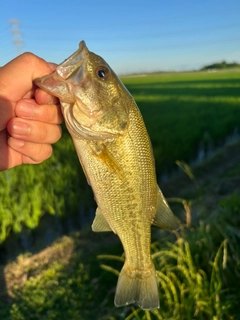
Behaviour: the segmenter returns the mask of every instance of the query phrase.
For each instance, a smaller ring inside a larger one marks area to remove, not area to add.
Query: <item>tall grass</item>
[[[239,214],[240,210],[240,198],[237,193],[233,193],[227,198],[220,201],[216,210],[206,221],[200,221],[196,227],[191,227],[189,215],[191,212],[189,205],[190,201],[183,199],[171,199],[171,201],[181,202],[186,210],[186,228],[178,232],[174,232],[176,238],[175,242],[170,242],[166,240],[165,233],[161,237],[162,231],[159,231],[160,240],[155,242],[151,246],[152,256],[156,269],[157,277],[159,285],[160,309],[150,310],[143,311],[139,308],[132,306],[130,311],[126,311],[126,316],[125,320],[143,320],[156,319],[187,320],[197,319],[202,320],[209,320],[238,319],[240,294],[238,289],[240,281],[240,218]],[[125,258],[112,255],[100,255],[98,258],[109,262],[101,265],[102,269],[118,276],[120,271],[111,265],[115,259],[123,263]]]
[[[200,147],[206,150],[220,143],[239,126],[240,112],[240,72],[227,71],[211,74],[206,72],[186,73],[158,74],[149,75],[145,77],[125,78],[123,80],[135,98],[140,108],[147,126],[152,141],[158,176],[165,170],[171,170],[175,165],[176,158],[186,161],[196,156]],[[53,157],[40,165],[34,166],[23,166],[0,173],[0,244],[13,232],[18,233],[25,227],[32,229],[37,227],[41,218],[45,214],[64,216],[75,216],[82,208],[95,206],[92,194],[89,191],[72,143],[68,133],[64,131],[64,137],[55,145]]]
[[[91,206],[91,200],[86,195],[86,181],[82,171],[70,138],[66,133],[61,142],[55,146],[53,155],[50,159],[39,165],[25,165],[8,170],[0,173],[0,243],[4,241],[11,232],[18,233],[25,227],[32,229],[37,227],[41,218],[44,214],[55,215],[62,217],[67,213],[71,212],[73,216],[77,214],[79,209],[80,203],[82,203],[83,207],[87,204]]]
[[[197,319],[213,319],[218,320],[222,319],[229,314],[229,310],[231,303],[224,296],[224,283],[222,273],[227,267],[227,258],[228,252],[226,239],[222,242],[214,256],[213,261],[209,261],[211,264],[211,271],[209,274],[204,269],[200,269],[194,261],[189,243],[181,237],[174,244],[168,243],[166,248],[161,248],[159,243],[153,243],[152,248],[153,252],[152,256],[157,272],[157,278],[159,283],[160,303],[160,309],[144,311],[139,308],[132,307],[132,312],[126,318],[126,320],[135,319],[143,320],[154,319],[188,320]],[[106,269],[106,265],[102,265],[105,270],[118,274],[116,270],[110,267]],[[108,256],[100,256],[100,258],[108,259]],[[110,260],[115,257],[109,257]]]
[[[68,265],[62,264],[54,261],[37,274],[31,276],[31,270],[29,265],[30,275],[21,288],[12,288],[11,302],[3,305],[0,299],[0,317],[9,320],[41,319],[98,320],[168,320],[213,320],[238,319],[239,312],[240,254],[240,196],[235,192],[218,203],[215,211],[205,221],[201,221],[194,227],[187,223],[188,227],[172,234],[158,229],[154,229],[158,240],[151,245],[152,256],[156,269],[159,286],[160,309],[148,310],[144,311],[132,305],[119,308],[114,308],[113,301],[117,277],[125,258],[121,255],[111,254],[117,250],[111,242],[104,250],[110,253],[104,254],[102,247],[98,245],[98,258],[102,272],[96,263],[96,251],[88,252],[92,245],[91,240],[83,246],[84,241],[80,241],[80,248],[74,252]],[[178,199],[188,211],[187,218],[191,211],[189,206],[190,200]],[[204,217],[208,212],[206,207]]]
[[[217,239],[212,230],[215,228],[213,220],[210,224],[201,223],[199,227],[184,231],[181,237],[179,234],[175,243],[166,243],[161,240],[152,244],[152,256],[156,269],[159,286],[160,304],[160,309],[145,311],[135,307],[131,307],[131,311],[126,315],[126,320],[146,320],[150,319],[193,320],[191,319],[207,320],[236,319],[238,300],[240,296],[236,291],[239,281],[239,273],[235,271],[238,266],[239,260],[233,263],[232,256],[239,256],[240,251],[237,243],[222,237],[219,233]],[[118,276],[118,270],[110,266],[112,261],[118,258],[114,256],[101,255],[99,258],[109,260],[108,264],[103,264],[101,268]],[[235,283],[233,279],[233,273],[235,278]]]
[[[27,279],[21,288],[13,288],[14,293],[8,301],[0,302],[0,318],[7,320],[52,319],[137,320],[161,319],[168,320],[207,320],[238,319],[240,310],[239,306],[240,296],[239,290],[240,276],[240,199],[238,193],[233,193],[226,199],[220,201],[212,213],[204,208],[205,221],[200,221],[191,226],[191,199],[171,199],[182,203],[186,214],[186,228],[179,233],[167,235],[161,231],[156,231],[158,240],[151,245],[153,261],[156,267],[159,287],[161,309],[144,311],[134,306],[119,308],[113,307],[113,299],[117,277],[123,261],[123,256],[113,255],[112,242],[104,256],[101,247],[96,254],[90,240],[82,250],[75,251],[68,266],[54,262],[36,275],[26,272]],[[216,144],[234,129],[238,124],[240,116],[239,100],[240,73],[227,73],[210,74],[204,73],[154,75],[142,78],[129,78],[124,81],[137,100],[152,139],[158,171],[172,165],[176,159],[186,160],[194,154],[201,143],[207,148],[212,144]],[[12,232],[19,232],[23,226],[35,228],[44,214],[65,215],[77,214],[80,204],[88,207],[92,204],[86,187],[86,183],[69,136],[65,134],[63,138],[56,146],[53,157],[41,165],[35,166],[22,166],[0,174],[0,243]],[[182,161],[178,163],[194,182],[198,186],[189,168]],[[100,261],[102,273],[96,261],[98,252]]]

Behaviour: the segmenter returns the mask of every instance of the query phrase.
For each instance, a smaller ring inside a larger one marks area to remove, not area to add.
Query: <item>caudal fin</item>
[[[140,270],[133,270],[129,269],[126,263],[120,273],[118,280],[116,291],[115,300],[115,304],[117,307],[127,305],[133,303],[138,304],[140,308],[147,310],[148,309],[152,309],[159,308],[159,299],[158,288],[155,269],[153,264],[150,271],[140,273]]]

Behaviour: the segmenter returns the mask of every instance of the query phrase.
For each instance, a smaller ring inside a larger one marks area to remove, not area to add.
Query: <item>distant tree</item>
[[[215,63],[210,65],[205,66],[202,68],[200,69],[203,70],[220,69],[236,68],[240,68],[240,64],[236,62],[230,63],[225,62],[227,61],[223,61],[219,63]]]

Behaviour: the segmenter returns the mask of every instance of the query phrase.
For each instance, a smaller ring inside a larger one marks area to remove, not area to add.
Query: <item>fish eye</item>
[[[107,68],[103,67],[99,67],[96,72],[97,75],[99,79],[104,80],[106,80],[108,78],[109,74],[109,70]]]

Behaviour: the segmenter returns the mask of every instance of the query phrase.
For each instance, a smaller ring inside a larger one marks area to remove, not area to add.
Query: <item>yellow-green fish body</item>
[[[66,124],[74,142],[78,156],[88,181],[92,188],[98,206],[92,227],[93,231],[113,231],[118,235],[123,245],[125,254],[125,263],[119,276],[115,298],[116,307],[136,302],[142,309],[151,309],[159,307],[158,289],[155,269],[150,254],[151,232],[151,223],[167,229],[175,229],[179,227],[179,221],[172,213],[157,184],[151,144],[141,115],[132,97],[116,75],[102,58],[89,51],[84,42],[81,42],[78,50],[70,57],[57,67],[55,73],[36,80],[36,84],[45,90],[59,97]]]

